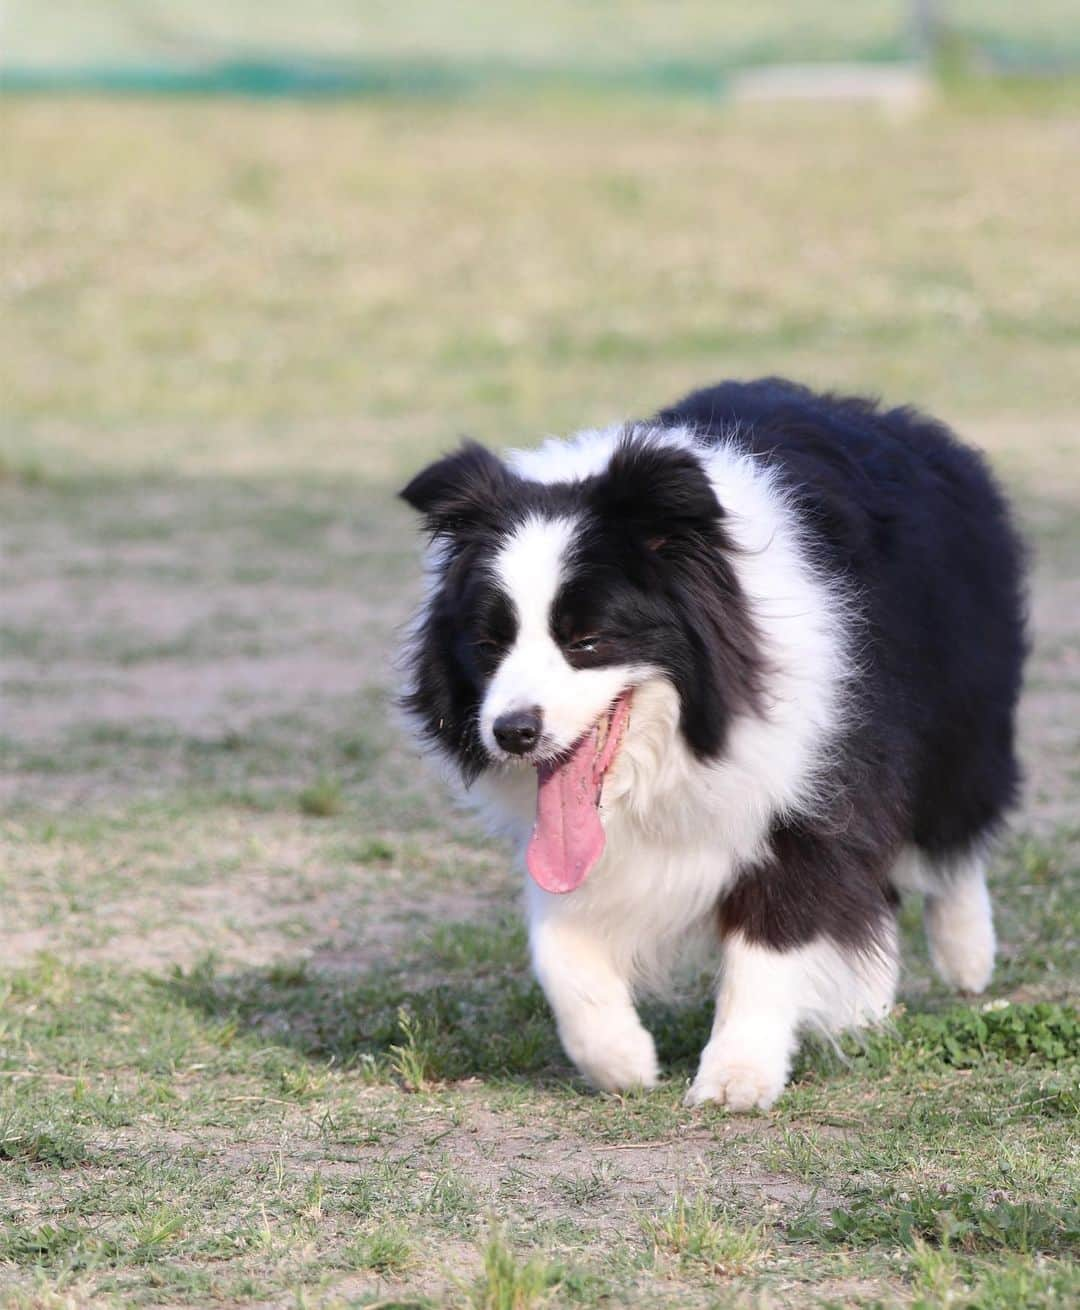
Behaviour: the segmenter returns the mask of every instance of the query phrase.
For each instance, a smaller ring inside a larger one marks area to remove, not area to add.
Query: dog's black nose
[[[509,753],[517,755],[526,755],[535,748],[540,738],[542,720],[539,708],[508,712],[498,717],[493,724],[493,734],[499,746]]]

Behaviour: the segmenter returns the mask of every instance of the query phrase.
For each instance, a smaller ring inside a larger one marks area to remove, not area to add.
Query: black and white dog
[[[1018,789],[1013,723],[1025,650],[1022,553],[1002,496],[981,458],[931,419],[771,379],[706,388],[650,419],[499,457],[472,443],[423,470],[401,493],[431,533],[428,593],[408,640],[406,708],[420,733],[524,853],[532,957],[568,1055],[591,1081],[605,1090],[654,1085],[659,1074],[653,1042],[634,1009],[634,994],[658,988],[700,945],[720,953],[715,1023],[687,1102],[720,1101],[737,1110],[770,1106],[784,1087],[802,1028],[833,1032],[883,1018],[893,1005],[898,969],[896,910],[900,889],[922,891],[932,960],[949,984],[977,993],[989,982],[996,943],[984,874],[987,846]]]

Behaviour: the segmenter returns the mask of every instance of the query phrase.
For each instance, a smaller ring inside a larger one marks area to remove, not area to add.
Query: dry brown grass
[[[347,471],[365,479],[387,479],[465,426],[497,441],[650,409],[706,377],[774,370],[923,403],[957,420],[1053,418],[1064,427],[1080,415],[1080,271],[1073,252],[1080,208],[1072,170],[1078,131],[1074,117],[936,112],[901,124],[873,114],[823,109],[727,113],[696,106],[341,107],[10,102],[3,106],[8,158],[3,220],[8,239],[0,376],[13,448],[105,467],[160,467],[205,472]],[[72,151],[72,123],[84,125]]]

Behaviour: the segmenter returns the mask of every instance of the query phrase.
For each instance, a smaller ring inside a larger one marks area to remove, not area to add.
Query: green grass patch
[[[326,818],[335,816],[341,813],[344,807],[344,798],[342,786],[339,780],[331,777],[322,776],[299,793],[298,802],[301,812],[310,817]]]
[[[70,1169],[87,1164],[93,1156],[83,1133],[70,1124],[34,1122],[28,1118],[28,1108],[14,1113],[10,1108],[0,1119],[0,1160],[64,1169]]]
[[[484,1247],[482,1272],[473,1284],[464,1290],[465,1301],[470,1310],[532,1310],[546,1302],[563,1280],[564,1272],[559,1266],[537,1257],[522,1259],[515,1254],[503,1233],[495,1228]]]
[[[859,1049],[859,1055],[871,1066],[971,1069],[988,1062],[1004,1061],[1058,1068],[1080,1065],[1080,1014],[1075,1007],[1054,1003],[1012,1003],[1001,1001],[988,1003],[979,1007],[955,1006],[941,1013],[904,1012],[884,1030],[875,1031]]]
[[[255,971],[235,976],[220,974],[211,960],[193,970],[179,973],[167,984],[172,995],[196,1011],[246,1028],[254,1035],[270,1032],[308,1057],[356,1063],[365,1059],[389,1068],[411,1089],[476,1076],[525,1076],[553,1068],[565,1069],[544,997],[535,983],[519,974],[490,980],[452,979],[417,991],[403,978],[384,973],[363,981],[321,975],[304,967]]]
[[[345,1261],[357,1269],[368,1269],[379,1274],[401,1276],[417,1262],[417,1255],[414,1244],[406,1232],[395,1226],[383,1226],[370,1233],[365,1234],[347,1248],[344,1254]]]
[[[885,1246],[890,1247],[913,1247],[920,1242],[944,1246],[970,1254],[1007,1251],[1025,1254],[1045,1253],[1066,1256],[1080,1252],[1080,1209],[1028,1200],[992,1200],[983,1191],[950,1189],[902,1191],[892,1186],[858,1194],[823,1220],[815,1218],[792,1226],[792,1234],[835,1247]]]
[[[669,1211],[658,1218],[643,1216],[640,1224],[652,1250],[654,1261],[672,1256],[680,1267],[716,1277],[727,1277],[744,1274],[769,1254],[761,1226],[748,1227],[732,1223],[724,1211],[704,1196],[689,1198],[679,1195]]]

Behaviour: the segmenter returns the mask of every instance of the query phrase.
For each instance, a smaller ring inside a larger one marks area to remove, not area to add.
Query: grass
[[[248,575],[313,575],[363,546],[371,586],[401,575],[381,513],[348,517],[343,476],[383,491],[420,458],[466,430],[499,443],[531,439],[536,432],[650,410],[719,369],[749,373],[784,366],[813,381],[917,398],[952,417],[993,419],[984,436],[1014,450],[1025,440],[1002,432],[1002,420],[1044,416],[1040,461],[1064,460],[1071,418],[1080,406],[1074,228],[1069,114],[936,111],[900,127],[885,118],[822,107],[808,115],[764,109],[731,117],[704,106],[476,104],[448,112],[420,107],[144,105],[95,103],[93,139],[73,158],[66,129],[73,105],[28,100],[3,107],[11,139],[7,220],[21,273],[7,283],[0,368],[7,463],[87,476],[109,470],[160,474],[157,494],[113,505],[68,494],[71,514],[92,517],[102,550],[132,528],[186,535],[197,548],[183,563]],[[260,198],[237,186],[255,168],[269,179]],[[213,241],[198,241],[206,212],[222,216]],[[252,476],[278,480],[273,494],[253,495]],[[426,161],[423,172],[401,168],[401,149]],[[177,277],[176,251],[195,260]],[[210,539],[229,553],[208,560]]]
[[[1027,1255],[1048,1251],[1068,1255],[1080,1248],[1080,1211],[1074,1206],[1068,1209],[1026,1201],[1016,1202],[1001,1200],[989,1204],[978,1191],[923,1190],[912,1193],[888,1189],[850,1198],[843,1209],[835,1210],[827,1221],[815,1220],[797,1230],[827,1245],[847,1248],[856,1245],[911,1247],[920,1242],[973,1253],[1005,1250]]]
[[[149,0],[130,0],[125,6],[58,0],[59,21],[48,24],[27,0],[13,0],[11,63],[85,63],[88,59],[109,64],[133,59],[154,64],[228,55],[354,56],[390,61],[403,58],[453,63],[506,63],[527,68],[569,64],[595,66],[684,61],[707,55],[723,63],[765,55],[795,57],[850,56],[862,50],[904,49],[906,16],[897,0],[867,0],[856,15],[846,14],[841,0],[815,0],[802,22],[794,22],[783,4],[761,5],[750,13],[735,3],[720,4],[718,13],[700,0],[674,0],[663,14],[647,3],[621,4],[606,0],[582,8],[567,0],[551,5],[543,21],[530,5],[516,0],[493,13],[484,5],[403,4],[387,11],[358,9],[343,0],[324,0],[307,16],[289,3],[258,7],[252,0],[237,0],[223,12],[202,0],[185,5],[182,22],[167,21]],[[1064,0],[1039,0],[1032,15],[1045,26],[1068,26]],[[965,6],[985,21],[986,0]],[[252,40],[256,19],[262,20],[258,41]]]
[[[334,777],[322,776],[300,792],[298,799],[301,812],[310,817],[332,817],[341,813],[343,806],[343,796],[341,783]]]
[[[500,1232],[495,1231],[489,1238],[483,1253],[482,1271],[473,1286],[466,1291],[466,1302],[471,1310],[530,1310],[548,1300],[550,1295],[562,1280],[561,1270],[538,1259],[518,1260]]]
[[[652,1246],[654,1260],[659,1261],[672,1256],[680,1267],[721,1277],[746,1274],[768,1253],[759,1228],[733,1227],[707,1198],[678,1196],[670,1210],[659,1217],[644,1216],[642,1227],[647,1240]]]
[[[25,1309],[72,1305],[477,1306],[954,1305],[1007,1310],[1076,1300],[1079,870],[1076,516],[1080,480],[1074,111],[987,99],[898,122],[834,109],[732,111],[631,101],[351,106],[5,101],[7,275],[0,325],[0,520],[4,532],[0,861],[0,1302]],[[654,407],[715,374],[771,370],[933,406],[991,452],[1036,547],[1031,681],[1022,719],[1028,795],[992,870],[1002,958],[987,1002],[960,1002],[931,977],[914,904],[904,908],[904,1002],[887,1027],[837,1051],[808,1045],[775,1112],[746,1121],[680,1104],[711,1020],[706,996],[646,1007],[666,1076],[650,1096],[595,1097],[574,1078],[532,978],[507,854],[450,805],[394,727],[392,651],[418,585],[414,532],[392,491],[419,462],[467,429],[495,445]]]
[[[383,1226],[357,1240],[347,1251],[347,1256],[351,1256],[356,1268],[369,1270],[382,1275],[403,1275],[416,1261],[415,1251],[407,1234],[395,1227]]]

